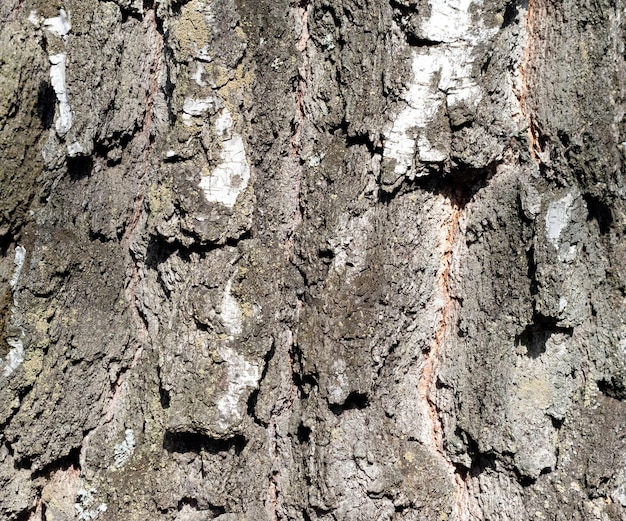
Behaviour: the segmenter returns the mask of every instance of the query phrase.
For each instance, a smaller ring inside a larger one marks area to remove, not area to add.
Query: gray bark
[[[536,520],[626,520],[626,257],[623,167],[625,65],[623,0],[389,0],[304,0],[78,1],[5,0],[0,7],[0,518],[19,521],[102,520]]]

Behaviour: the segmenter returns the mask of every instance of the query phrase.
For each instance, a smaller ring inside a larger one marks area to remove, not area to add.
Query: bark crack
[[[532,114],[529,104],[530,82],[530,62],[533,55],[533,47],[531,37],[535,31],[535,27],[539,15],[537,5],[539,0],[529,0],[525,20],[525,38],[524,49],[522,57],[522,62],[519,69],[521,88],[519,97],[520,109],[521,113],[528,123],[529,151],[532,158],[541,170],[546,165],[541,157],[541,141],[540,130]]]
[[[141,279],[140,268],[142,263],[139,254],[133,250],[133,239],[144,216],[144,182],[150,167],[150,159],[154,146],[153,122],[155,99],[159,89],[159,84],[163,60],[164,38],[159,26],[156,11],[156,5],[152,5],[145,13],[144,18],[152,40],[149,69],[150,79],[147,94],[142,130],[137,139],[138,150],[143,150],[137,165],[139,174],[137,182],[137,189],[130,216],[123,233],[120,244],[129,264],[124,292],[137,330],[137,337],[131,344],[135,351],[129,366],[121,368],[112,387],[112,396],[104,410],[101,422],[84,436],[80,456],[81,469],[85,467],[85,459],[91,436],[114,419],[118,405],[122,399],[126,374],[138,365],[148,338],[147,322],[142,312],[137,292]]]
[[[459,222],[463,215],[465,207],[462,200],[457,196],[451,193],[445,196],[446,213],[442,226],[442,237],[438,248],[439,262],[439,268],[436,275],[436,285],[438,297],[441,301],[441,314],[434,335],[433,341],[428,351],[424,354],[425,358],[418,386],[418,392],[427,406],[429,425],[431,436],[428,444],[433,451],[439,455],[447,468],[455,488],[455,504],[456,520],[465,521],[469,520],[468,497],[468,491],[466,477],[449,457],[445,450],[442,414],[437,404],[434,396],[437,386],[437,374],[443,350],[455,320],[455,307],[456,301],[450,290],[450,277],[455,246],[459,238]]]
[[[140,358],[143,347],[147,341],[148,335],[146,320],[142,313],[137,295],[137,289],[141,281],[141,276],[139,272],[140,264],[137,253],[133,249],[133,239],[144,214],[144,183],[150,164],[150,159],[154,146],[153,122],[155,98],[158,92],[161,70],[163,65],[164,37],[160,30],[156,13],[156,6],[154,6],[144,15],[154,36],[151,50],[150,79],[142,128],[142,132],[139,137],[143,151],[141,162],[140,175],[138,181],[138,190],[134,200],[132,212],[122,238],[121,244],[128,252],[130,271],[125,293],[133,314],[138,334],[137,347],[131,367],[135,367]]]

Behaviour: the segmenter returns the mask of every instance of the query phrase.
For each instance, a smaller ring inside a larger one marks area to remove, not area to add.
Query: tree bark
[[[250,521],[301,520],[626,520],[626,210],[623,174],[625,124],[624,3],[620,0],[299,0],[80,0],[5,0],[0,7],[0,425],[0,518],[19,521],[100,520]]]

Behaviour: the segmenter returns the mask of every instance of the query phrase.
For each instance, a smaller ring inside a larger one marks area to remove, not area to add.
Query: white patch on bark
[[[19,280],[25,259],[26,251],[23,246],[17,246],[15,250],[15,256],[14,263],[15,267],[10,283],[11,289],[15,290]]]
[[[107,508],[106,504],[102,503],[97,506],[93,505],[95,497],[93,496],[97,493],[96,489],[87,487],[85,488],[81,488],[78,492],[78,501],[74,504],[78,520],[83,521],[92,521],[98,518],[100,514],[106,512]]]
[[[222,148],[220,156],[221,162],[213,171],[211,175],[202,177],[199,185],[208,201],[220,203],[229,208],[233,208],[240,193],[246,189],[250,176],[250,167],[247,160],[243,139],[240,135],[232,132],[233,121],[230,112],[224,107],[215,122],[215,129],[218,136],[222,138]]]
[[[59,106],[59,115],[55,123],[56,130],[59,135],[63,135],[68,132],[72,125],[72,113],[67,92],[66,83],[66,53],[60,53],[49,56],[50,64],[51,62],[50,73],[51,83],[56,95]]]
[[[31,10],[28,17],[28,21],[38,28],[39,28],[42,20],[42,18],[38,15],[36,10]]]
[[[25,333],[16,316],[15,304],[11,310],[10,325],[12,330],[18,333],[6,338],[6,342],[11,348],[3,362],[3,373],[4,377],[8,377],[24,362],[24,348],[23,341]],[[13,274],[9,282],[10,286],[14,293],[14,305],[15,303],[15,292],[18,285],[22,269],[25,261],[26,251],[23,246],[17,246],[15,250],[14,267]]]
[[[431,11],[430,18],[422,22],[421,31],[425,38],[434,41],[449,43],[459,40],[465,40],[469,39],[470,29],[472,29],[472,22],[469,9],[474,0],[429,0]]]
[[[68,15],[64,8],[60,8],[58,16],[44,19],[43,24],[45,30],[58,37],[65,39],[71,30],[71,23]],[[36,12],[31,12],[29,19],[32,23],[31,17],[34,14],[36,18]]]
[[[327,241],[334,254],[333,265],[334,271],[340,276],[344,276],[347,283],[350,282],[365,269],[367,252],[368,233],[371,221],[371,213],[369,211],[358,217],[352,217],[347,213],[340,215],[338,225],[333,237]]]
[[[548,207],[545,226],[547,238],[558,251],[560,246],[559,242],[561,234],[569,223],[574,200],[573,194],[569,193],[566,196],[556,201],[551,202]]]
[[[344,403],[348,396],[350,391],[349,381],[348,380],[345,373],[346,369],[346,364],[344,360],[340,358],[338,358],[333,361],[331,368],[331,373],[328,384],[329,402],[335,404],[340,404]]]
[[[196,69],[192,77],[198,86],[204,87],[208,85],[207,84],[202,78],[203,75],[205,71],[204,72],[204,67],[202,63],[197,63],[196,65]]]
[[[121,443],[114,445],[114,463],[115,467],[119,468],[123,467],[125,463],[129,460],[133,453],[136,445],[136,443],[134,435],[134,431],[131,429],[125,429],[125,439]]]
[[[231,337],[237,336],[241,334],[243,329],[242,316],[241,308],[231,292],[232,288],[232,277],[228,281],[225,288],[221,304],[221,318],[224,326]]]
[[[447,156],[447,152],[432,145],[425,132],[445,100],[450,108],[459,103],[476,106],[481,98],[481,92],[473,77],[473,56],[476,46],[492,37],[498,29],[486,29],[472,22],[470,11],[472,0],[442,0],[431,2],[431,17],[422,23],[421,31],[425,38],[442,43],[438,46],[414,50],[412,64],[412,80],[404,95],[405,109],[398,114],[389,133],[385,136],[384,157],[396,161],[394,172],[399,175],[405,174],[412,168],[416,145],[419,159],[425,162],[442,162]]]
[[[217,423],[220,428],[225,430],[233,423],[242,420],[242,414],[238,406],[241,399],[247,389],[253,389],[257,387],[260,376],[259,368],[256,364],[252,364],[247,361],[230,347],[222,347],[218,349],[219,354],[227,365],[227,391],[218,402],[217,407],[222,417]]]
[[[214,100],[211,98],[200,99],[186,98],[183,105],[183,123],[188,126],[192,126],[192,118],[195,117],[201,116],[210,108],[214,105]]]
[[[11,375],[24,361],[24,350],[22,338],[7,338],[6,341],[8,345],[12,348],[7,355],[4,361],[5,366],[3,372],[4,376],[7,377]],[[24,336],[23,330],[20,336]]]
[[[84,153],[85,152],[84,148],[81,143],[77,142],[75,142],[70,145],[69,144],[67,148],[68,156],[71,157],[76,157],[76,156]]]

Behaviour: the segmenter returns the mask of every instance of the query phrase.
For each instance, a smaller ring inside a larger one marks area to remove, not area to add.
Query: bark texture
[[[623,174],[625,127],[624,1],[620,0],[115,0],[3,0],[0,13],[0,518],[13,521],[120,520],[222,521],[441,520],[626,520],[626,198]]]

